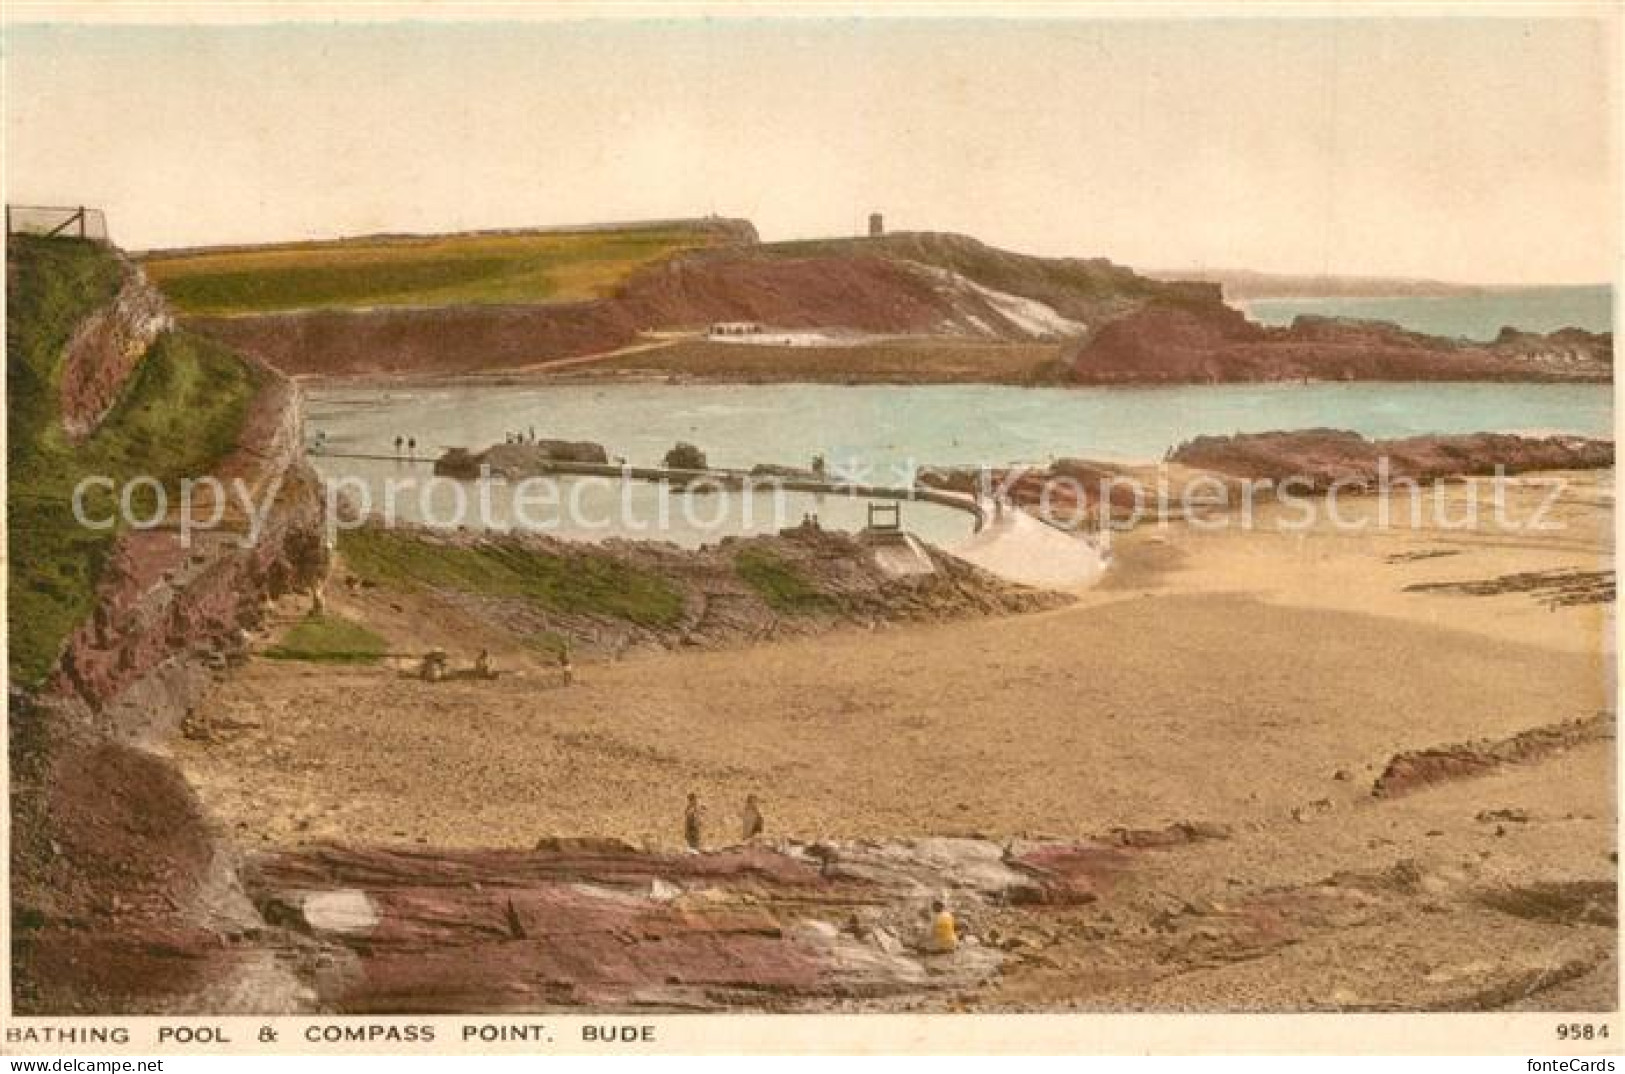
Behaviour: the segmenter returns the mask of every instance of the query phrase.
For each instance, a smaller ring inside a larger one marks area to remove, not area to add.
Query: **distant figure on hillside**
[[[684,833],[685,841],[690,849],[696,851],[701,849],[703,838],[703,809],[695,792],[689,792],[685,814]]]
[[[748,794],[742,814],[742,840],[747,843],[753,841],[762,835],[764,828],[764,819],[760,809],[758,799],[755,794]]]
[[[482,679],[493,679],[497,677],[493,668],[490,654],[488,649],[482,648],[477,656],[474,667],[475,677]]]
[[[565,687],[573,684],[573,665],[571,659],[569,642],[566,640],[561,647],[559,655],[559,663],[562,675],[562,682]]]

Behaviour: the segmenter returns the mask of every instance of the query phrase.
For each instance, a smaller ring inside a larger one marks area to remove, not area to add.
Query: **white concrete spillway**
[[[1006,580],[1041,588],[1072,589],[1087,587],[1099,581],[1106,569],[1110,553],[1086,536],[1068,534],[1035,518],[1023,510],[1008,507],[998,512],[985,504],[982,526],[966,540],[945,549],[950,553]]]

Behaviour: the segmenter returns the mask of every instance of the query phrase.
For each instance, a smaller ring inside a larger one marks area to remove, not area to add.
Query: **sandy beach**
[[[991,1009],[1045,1007],[1278,1009],[1331,1004],[1517,1004],[1498,992],[1535,973],[1546,1004],[1610,1005],[1612,927],[1575,925],[1563,916],[1511,920],[1481,904],[1482,889],[1611,884],[1615,824],[1612,726],[1594,719],[1612,708],[1612,603],[1549,606],[1529,591],[1483,596],[1406,587],[1611,565],[1612,473],[1571,474],[1551,518],[1562,530],[1531,535],[1454,529],[1277,532],[1268,508],[1253,529],[1149,525],[1117,537],[1107,578],[1068,607],[1008,617],[863,630],[716,651],[672,653],[581,665],[575,685],[563,688],[551,666],[401,594],[338,597],[340,611],[369,622],[401,650],[491,644],[509,674],[493,682],[422,683],[389,666],[344,669],[256,660],[207,699],[213,741],[176,740],[174,752],[207,806],[250,851],[335,843],[430,848],[528,847],[547,837],[613,836],[660,851],[681,846],[684,796],[694,790],[707,808],[707,845],[733,844],[745,795],[762,796],[769,841],[895,840],[929,836],[1095,840],[1186,823],[1220,826],[1230,837],[1144,855],[1108,904],[1036,924],[1028,917],[987,922],[1048,952],[959,1001]],[[1510,738],[1581,719],[1593,728],[1528,761],[1389,798],[1372,792],[1397,753]],[[1244,922],[1280,917],[1309,938],[1267,945],[1240,965],[1143,947],[1169,906],[1209,905],[1254,908],[1216,911],[1231,943]],[[1337,876],[1366,877],[1381,905],[1347,918],[1320,905]],[[1513,490],[1510,509],[1532,508],[1547,495],[1535,478]],[[1560,989],[1537,968],[1554,959],[1566,967]]]
[[[1503,735],[1607,708],[1611,604],[1548,609],[1525,593],[1485,597],[1404,591],[1409,584],[1566,567],[1594,568],[1609,562],[1608,477],[1571,475],[1555,535],[1423,531],[1272,533],[1264,515],[1256,532],[1146,527],[1117,539],[1107,580],[1071,608],[1008,618],[840,634],[729,651],[657,655],[583,666],[575,687],[558,689],[546,664],[503,653],[515,673],[492,683],[423,684],[388,667],[342,668],[258,661],[208,700],[211,719],[251,728],[221,744],[176,743],[180,758],[211,809],[255,843],[336,839],[456,845],[527,845],[544,835],[613,835],[661,846],[677,842],[682,798],[692,788],[712,805],[721,839],[746,792],[765,795],[773,834],[806,838],[966,832],[1087,834],[1118,826],[1200,817],[1268,823],[1329,792],[1356,799],[1396,751]],[[468,651],[479,641],[477,622],[426,622],[396,596],[345,608],[383,630],[394,649],[413,652],[437,643]],[[1330,783],[1340,768],[1355,779]]]

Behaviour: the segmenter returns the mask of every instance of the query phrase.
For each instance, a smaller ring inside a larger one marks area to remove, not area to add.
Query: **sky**
[[[1067,19],[766,19],[398,22],[199,26],[9,24],[2,39],[7,201],[102,206],[114,239],[129,249],[713,214],[750,218],[766,240],[855,233],[879,210],[890,228],[962,231],[1007,248],[1045,255],[1103,256],[1144,269],[1233,268],[1526,284],[1609,281],[1619,257],[1615,25],[1588,18],[1094,18]]]

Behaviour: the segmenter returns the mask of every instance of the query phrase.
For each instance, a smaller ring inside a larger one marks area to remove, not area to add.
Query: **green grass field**
[[[498,597],[518,598],[550,611],[607,615],[650,627],[670,626],[681,617],[683,597],[658,575],[599,554],[554,555],[509,540],[493,539],[474,545],[454,545],[410,533],[365,528],[340,534],[339,551],[349,569],[361,579],[401,588],[443,588]]]
[[[597,231],[459,235],[346,240],[149,256],[143,266],[180,312],[199,315],[239,315],[302,309],[526,303],[588,299],[606,295],[634,269],[677,252],[726,240],[722,232],[702,225],[672,225]]]
[[[765,550],[745,547],[735,558],[735,571],[772,609],[789,614],[809,613],[832,608],[835,601],[812,585],[794,565]]]
[[[278,643],[266,650],[264,655],[271,659],[347,664],[361,664],[374,663],[387,652],[387,644],[384,638],[363,625],[334,615],[315,615],[300,621],[286,631]]]
[[[132,377],[119,403],[90,438],[80,444],[68,440],[60,425],[58,401],[60,364],[64,345],[83,318],[115,295],[121,278],[118,263],[105,249],[81,240],[11,236],[8,265],[7,375],[8,397],[8,523],[10,536],[9,667],[15,683],[34,685],[50,671],[65,636],[90,612],[95,584],[115,534],[79,526],[70,508],[73,489],[83,475],[105,475],[119,482],[143,473],[172,487],[180,478],[200,476],[234,447],[256,385],[255,373],[229,350],[181,331],[160,336]],[[108,494],[85,497],[90,518],[112,514]]]

